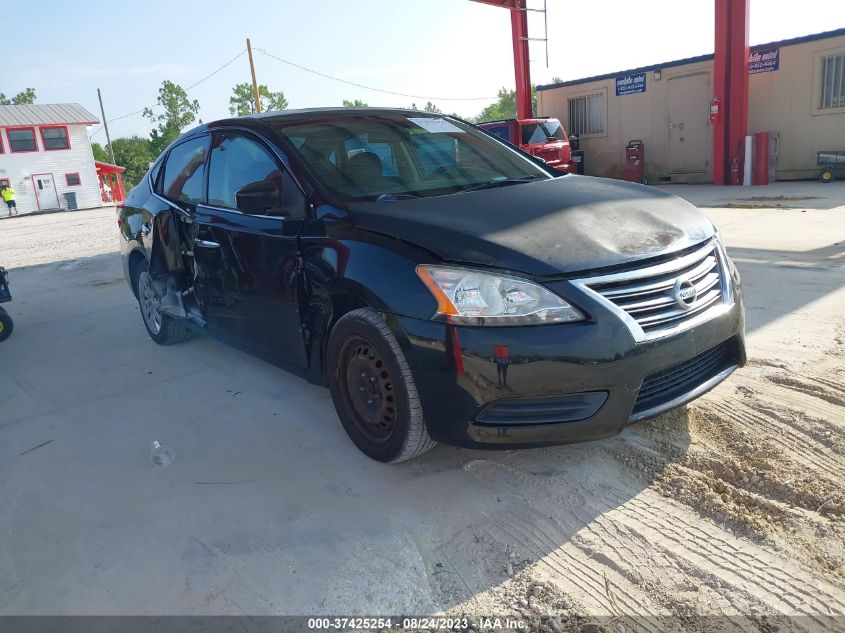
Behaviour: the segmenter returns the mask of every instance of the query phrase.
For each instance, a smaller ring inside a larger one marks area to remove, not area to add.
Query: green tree
[[[240,116],[250,114],[255,112],[252,85],[249,83],[240,83],[233,87],[233,94],[230,98],[230,104],[229,111],[232,116]],[[271,92],[266,85],[261,84],[259,87],[259,96],[263,111],[287,109],[289,103],[282,92]]]
[[[5,94],[0,93],[0,105],[16,105],[31,104],[35,103],[36,97],[35,89],[31,88],[26,88],[24,91],[11,98],[7,98]]]
[[[96,142],[92,142],[91,145],[92,150],[94,159],[97,161],[109,163],[111,162],[111,158],[107,150],[103,146]]]
[[[476,122],[504,119],[516,118],[516,92],[503,87],[498,91],[498,100],[492,104],[484,108],[481,112],[475,119]],[[532,111],[537,112],[536,95],[536,88],[532,84]]]
[[[425,106],[424,109],[425,112],[436,113],[442,113],[442,110],[436,106],[430,101],[428,101]]]
[[[352,100],[352,101],[344,99],[342,102],[343,107],[368,107],[368,103],[358,99]]]
[[[156,105],[164,111],[157,114],[150,108],[145,108],[143,113],[155,126],[150,135],[150,151],[155,156],[161,153],[172,141],[176,139],[184,128],[194,122],[200,106],[198,101],[189,99],[185,90],[180,86],[172,82],[165,80],[159,90],[159,94]]]
[[[138,183],[147,171],[151,163],[158,154],[152,154],[152,142],[136,135],[129,138],[117,138],[112,140],[112,146],[117,164],[126,168],[123,177],[127,191]]]

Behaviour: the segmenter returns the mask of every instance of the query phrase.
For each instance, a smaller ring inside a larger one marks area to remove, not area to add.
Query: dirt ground
[[[111,210],[0,221],[0,264],[10,267],[16,301],[9,305],[20,327],[0,351],[0,528],[0,614],[65,613],[315,614],[440,613],[467,615],[477,628],[480,615],[524,618],[530,630],[689,631],[845,630],[845,183],[803,184],[753,194],[787,206],[734,208],[752,193],[705,187],[667,188],[698,203],[720,228],[742,275],[747,305],[749,365],[691,406],[634,426],[610,441],[534,450],[486,452],[441,447],[405,465],[384,467],[359,456],[343,434],[326,392],[208,338],[165,350],[148,342],[135,307],[122,283],[114,246]],[[176,446],[176,462],[156,471],[145,454],[155,434]],[[73,232],[65,245],[51,247],[55,221]]]

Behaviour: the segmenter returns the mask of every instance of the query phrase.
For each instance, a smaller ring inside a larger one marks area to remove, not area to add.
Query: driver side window
[[[214,135],[209,171],[208,203],[220,207],[238,210],[238,206],[236,194],[245,187],[252,185],[271,184],[281,191],[281,198],[278,209],[268,209],[267,214],[276,214],[291,217],[301,216],[304,212],[304,198],[289,174],[263,146],[250,138],[240,135],[227,133]],[[301,204],[299,209],[293,208]]]

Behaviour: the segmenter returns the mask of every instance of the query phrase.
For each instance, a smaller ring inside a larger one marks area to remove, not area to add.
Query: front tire
[[[160,345],[171,345],[183,342],[191,338],[191,332],[182,321],[160,313],[159,309],[160,299],[153,286],[148,271],[148,264],[146,260],[138,265],[135,275],[135,288],[142,319],[150,338]]]
[[[4,341],[10,337],[12,333],[14,325],[12,318],[3,308],[0,308],[0,342]]]
[[[348,313],[338,320],[329,337],[327,355],[328,382],[336,409],[346,432],[360,450],[373,459],[383,462],[401,462],[422,454],[437,445],[428,434],[414,380],[407,362],[397,340],[379,313],[369,308],[361,308]]]

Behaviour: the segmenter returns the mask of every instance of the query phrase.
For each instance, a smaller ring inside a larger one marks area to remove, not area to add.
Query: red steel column
[[[729,126],[727,130],[727,155],[728,166],[733,157],[744,157],[744,139],[747,134],[748,126],[748,77],[749,41],[749,10],[750,0],[731,0],[730,13],[730,103],[725,105],[728,111]]]
[[[511,11],[512,31],[516,88],[516,101],[517,119],[533,118],[529,61],[529,53],[526,2],[525,0],[516,0]]]
[[[748,52],[749,0],[715,0],[715,43],[713,96],[719,100],[720,110],[719,120],[713,125],[713,183],[719,185],[730,184],[729,170],[732,158],[742,158],[742,143],[747,132],[748,110]]]
[[[730,182],[728,172],[730,163],[727,159],[727,120],[728,116],[727,105],[729,101],[729,75],[728,71],[729,57],[729,8],[730,0],[715,0],[715,43],[713,89],[713,97],[719,100],[720,114],[718,119],[713,125],[713,181],[715,185],[724,185]]]

